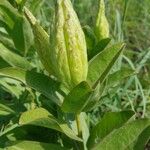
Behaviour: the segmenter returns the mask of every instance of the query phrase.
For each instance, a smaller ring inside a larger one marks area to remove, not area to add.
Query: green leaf
[[[26,71],[22,69],[18,68],[8,67],[6,68],[4,68],[0,69],[0,76],[7,77],[20,81],[24,83],[25,85],[26,83],[26,78],[25,80],[26,75]]]
[[[99,101],[104,89],[104,86],[100,84],[98,84],[91,95],[90,96],[86,106],[84,107],[83,111],[85,111],[85,112],[93,110],[95,106],[96,106]]]
[[[113,87],[120,83],[120,82],[126,78],[127,78],[135,74],[135,70],[128,68],[122,68],[122,69],[114,73],[109,75],[108,77],[107,86],[109,87],[113,86]]]
[[[66,148],[59,146],[60,145],[46,143],[33,141],[17,141],[16,143],[15,141],[13,145],[13,142],[11,146],[7,146],[6,149],[9,150],[67,150]]]
[[[0,69],[3,68],[10,67],[10,65],[4,60],[0,57]]]
[[[0,80],[0,85],[2,85],[6,90],[8,92],[13,95],[15,95],[15,97],[19,99],[19,98],[22,94],[23,90],[24,92],[24,87],[22,87],[20,82],[16,80],[9,78],[1,77]]]
[[[36,109],[27,111],[23,113],[22,114],[19,120],[19,123],[20,125],[29,124],[29,123],[32,124],[32,122],[38,119],[52,117],[52,114],[51,114],[46,110],[43,108],[38,108]]]
[[[124,44],[122,43],[118,43],[120,44],[116,44],[108,48],[107,48],[98,54],[92,59],[90,60],[89,65],[88,76],[87,78],[89,83],[95,87],[100,80],[100,83],[102,83],[107,76],[109,72],[113,66],[117,59],[120,55],[124,47]]]
[[[141,120],[136,120],[130,123],[125,124],[125,125],[120,128],[116,130],[115,130],[108,135],[100,142],[95,145],[94,146],[91,150],[121,150],[125,150],[128,146],[134,142],[143,131],[145,129],[149,126],[150,126],[150,120],[148,119],[139,119]]]
[[[27,71],[26,76],[26,84],[30,87],[40,92],[44,95],[49,98],[57,104],[60,105],[62,104],[62,102],[58,97],[56,93],[56,91],[58,91],[60,84],[61,83],[59,83],[47,76],[43,74],[32,71]]]
[[[89,57],[91,53],[93,48],[95,45],[96,41],[96,37],[93,31],[90,27],[86,25],[86,26],[83,27],[84,33],[85,33],[85,37],[87,45],[88,51],[88,55]]]
[[[133,116],[133,112],[131,111],[125,111],[121,112],[114,112],[106,113],[104,117],[100,121],[91,131],[91,132],[90,136],[88,140],[88,147],[91,148],[97,143],[103,140],[103,138],[109,134],[111,132],[116,129],[120,127],[125,123]]]
[[[36,108],[38,109],[30,110],[28,111],[23,113],[20,118],[19,123],[21,125],[29,125],[27,124],[38,126],[44,127],[56,130],[65,134],[72,139],[76,140],[81,141],[81,139],[77,137],[73,131],[67,126],[67,124],[61,121],[60,121],[53,116],[46,110],[42,108]]]
[[[5,105],[1,104],[0,105],[0,116],[10,115],[11,114],[15,114],[15,110],[14,112],[12,109]]]
[[[34,14],[38,13],[40,11],[43,4],[45,0],[32,0],[31,2],[30,0],[29,11],[30,9],[33,13]],[[51,0],[49,3],[51,4]]]
[[[6,14],[13,20],[11,21],[15,21],[16,18],[21,17],[21,16],[17,11],[9,2],[5,0],[1,0],[0,2],[0,6],[1,10],[0,8],[2,14],[4,15],[3,18],[5,15]]]
[[[32,67],[30,63],[24,58],[20,56],[19,55],[14,53],[7,49],[4,45],[0,43],[0,55],[5,61],[11,65],[11,66],[20,68],[30,70]]]
[[[146,145],[150,139],[150,126],[148,127],[139,135],[138,139],[135,144],[134,149],[135,150],[144,150]]]
[[[5,27],[9,34],[12,38],[17,49],[21,51],[22,52],[24,51],[26,55],[27,51],[33,43],[33,36],[32,31],[30,25],[25,17],[18,13],[16,9],[14,8],[13,7],[9,2],[5,0],[1,0],[0,3],[0,13],[2,14],[1,21],[5,24],[4,28]]]
[[[0,31],[0,42],[7,48],[11,50],[15,50],[16,51],[13,41],[10,39],[9,35],[5,33]]]
[[[24,51],[25,53],[26,54],[28,50],[33,43],[33,36],[32,31],[30,25],[26,19],[25,17],[19,17],[21,18],[17,18],[12,31],[11,30],[11,35],[15,45],[17,49],[21,50],[19,51]]]
[[[0,137],[4,136],[5,135],[16,128],[20,126],[16,123],[15,123],[11,125],[4,130],[5,131],[0,132]],[[9,120],[10,122],[10,119]],[[12,120],[11,119],[11,121],[12,121]]]
[[[91,88],[88,84],[88,83],[84,81],[82,82],[76,86],[73,90],[71,90],[69,94],[66,96],[62,105],[62,109],[64,112],[73,113],[80,113],[83,109],[87,103],[88,99],[92,92],[93,92]]]
[[[110,42],[112,40],[109,38],[105,38],[107,39],[103,39],[97,43],[95,47],[89,52],[91,52],[88,56],[89,61],[90,60],[99,53],[102,52],[102,49],[103,51]]]
[[[62,102],[58,97],[56,94],[56,92],[59,88],[59,83],[47,76],[43,74],[32,71],[26,71],[22,69],[18,68],[13,68],[9,67],[11,68],[6,68],[0,69],[0,76],[2,76],[12,78],[18,80],[22,82],[26,85],[36,90],[52,100],[54,102],[59,105],[63,104],[62,103]]]

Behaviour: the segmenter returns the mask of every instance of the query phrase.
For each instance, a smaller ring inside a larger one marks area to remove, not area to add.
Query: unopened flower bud
[[[86,80],[88,67],[87,55],[87,51],[85,37],[81,26],[78,18],[76,14],[70,1],[71,0],[58,0],[57,3],[56,19],[52,36],[50,36],[51,44],[51,54],[52,52],[51,60],[53,64],[53,69],[59,80],[65,85],[70,88],[72,88],[79,83],[84,80]]]
[[[109,26],[105,13],[105,5],[104,0],[100,0],[99,3],[99,8],[97,17],[96,22],[95,29],[95,33],[97,37],[98,41],[99,41],[101,40],[109,37]]]

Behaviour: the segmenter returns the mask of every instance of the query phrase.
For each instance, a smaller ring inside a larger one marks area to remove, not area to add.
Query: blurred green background
[[[149,47],[150,43],[149,41],[150,33],[150,1],[148,0],[105,0],[107,17],[110,24],[111,35],[114,39],[119,41],[121,40],[125,40],[130,48],[134,50],[140,51]],[[73,0],[74,4],[80,19],[83,25],[88,24],[92,26],[94,23],[96,16],[98,0]]]

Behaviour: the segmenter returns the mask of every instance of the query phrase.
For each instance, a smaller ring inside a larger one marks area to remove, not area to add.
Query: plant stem
[[[80,118],[80,114],[77,114],[76,117],[76,121],[78,133],[78,136],[82,138],[82,132]]]
[[[76,122],[77,126],[78,136],[79,137],[82,139],[82,126],[80,116],[80,114],[77,114],[76,117]],[[84,146],[82,142],[80,142],[78,143],[79,149],[80,150],[84,150]]]

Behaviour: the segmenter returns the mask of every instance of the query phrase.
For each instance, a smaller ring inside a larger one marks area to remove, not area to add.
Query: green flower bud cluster
[[[53,64],[53,69],[58,79],[68,87],[71,88],[73,87],[82,81],[86,80],[88,68],[87,53],[86,43],[84,34],[78,18],[74,10],[70,1],[71,0],[58,0],[57,3],[56,19],[52,36],[55,36],[52,38],[50,38],[51,48],[51,60]]]
[[[51,30],[50,41],[48,35],[41,26],[39,26],[37,22],[31,13],[27,10],[25,10],[25,13],[32,26],[33,31],[35,38],[35,45],[41,61],[47,71],[54,76],[69,89],[71,89],[75,86],[81,82],[86,80],[87,76],[88,68],[87,51],[85,37],[77,15],[74,10],[70,0],[57,0],[57,5],[55,19],[53,28]]]

